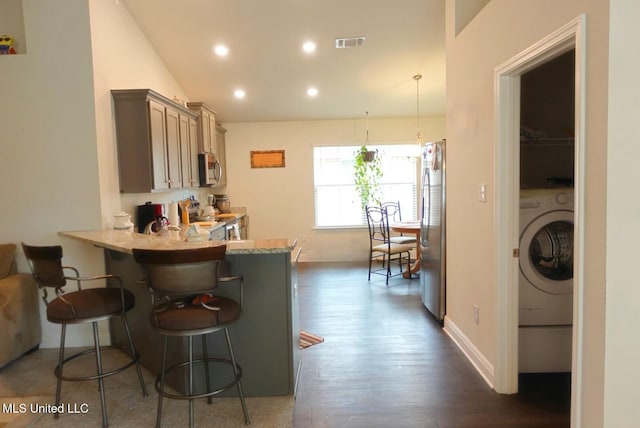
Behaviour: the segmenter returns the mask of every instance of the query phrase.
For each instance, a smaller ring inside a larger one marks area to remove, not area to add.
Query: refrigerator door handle
[[[431,183],[430,170],[426,166],[424,171],[423,188],[423,202],[422,200],[423,208],[422,206],[423,211],[420,236],[421,238],[421,245],[426,248],[429,244],[429,226],[431,223]],[[425,201],[427,202],[425,207]]]

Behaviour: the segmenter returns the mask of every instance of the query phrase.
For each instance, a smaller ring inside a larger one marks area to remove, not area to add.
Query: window
[[[355,188],[353,177],[354,169],[354,154],[361,146],[314,147],[314,175],[315,221],[316,227],[335,227],[362,226],[367,224],[365,215]],[[382,159],[383,176],[381,181],[382,201],[400,201],[403,220],[415,220],[417,216],[417,192],[418,180],[416,150],[416,144],[406,144],[402,145],[368,145],[372,150],[377,150]]]

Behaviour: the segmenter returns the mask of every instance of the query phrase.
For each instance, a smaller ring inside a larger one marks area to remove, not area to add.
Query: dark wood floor
[[[299,305],[301,328],[325,338],[325,342],[302,350],[302,365],[295,410],[295,427],[412,427],[441,428],[568,427],[570,406],[570,375],[529,375],[520,379],[520,393],[512,395],[499,395],[490,388],[419,301],[419,280],[390,279],[389,287],[385,287],[383,277],[374,277],[368,283],[366,265],[301,263],[299,269]]]

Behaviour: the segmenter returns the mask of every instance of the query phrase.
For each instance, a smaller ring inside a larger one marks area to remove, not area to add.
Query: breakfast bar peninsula
[[[293,395],[300,364],[296,263],[301,250],[296,247],[296,240],[288,239],[189,242],[120,230],[59,232],[61,236],[85,242],[104,249],[105,261],[107,273],[121,276],[127,288],[135,294],[136,305],[127,315],[140,356],[141,364],[157,375],[160,371],[163,338],[152,329],[149,319],[152,309],[152,301],[148,290],[141,281],[145,276],[144,270],[133,258],[132,249],[183,249],[222,245],[227,245],[226,257],[233,275],[242,276],[244,283],[243,310],[241,317],[229,327],[236,358],[243,371],[242,383],[245,395],[254,396]],[[126,338],[122,323],[110,323],[111,341],[116,345],[125,344]],[[175,342],[168,354],[177,361],[184,358],[187,347],[185,343]],[[226,350],[224,343],[216,338],[208,338],[209,354],[214,354],[214,350]],[[237,288],[221,286],[218,293],[237,299]],[[181,389],[185,384],[182,379],[167,380],[176,388]]]

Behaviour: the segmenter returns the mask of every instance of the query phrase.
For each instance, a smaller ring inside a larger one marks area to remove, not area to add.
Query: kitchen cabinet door
[[[212,112],[206,114],[206,119],[208,122],[207,131],[208,135],[205,141],[209,142],[208,143],[208,151],[213,154],[218,155],[218,151],[216,125],[216,114]]]
[[[167,131],[165,111],[165,106],[150,99],[149,104],[149,113],[150,133],[151,147],[153,182],[153,189],[169,189],[169,172],[167,164],[167,148],[166,139]]]
[[[183,187],[182,179],[181,148],[180,115],[177,111],[169,107],[165,107],[166,124],[167,134],[166,144],[168,179],[168,184],[169,188],[179,188]]]
[[[183,187],[199,187],[198,160],[197,123],[195,119],[185,115],[180,115],[180,128],[182,179]]]
[[[217,156],[217,142],[216,119],[216,112],[204,103],[200,102],[188,102],[187,107],[197,114],[199,148],[202,152],[216,154]]]

